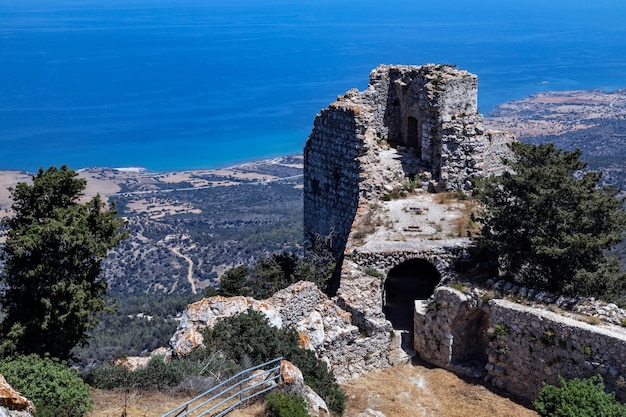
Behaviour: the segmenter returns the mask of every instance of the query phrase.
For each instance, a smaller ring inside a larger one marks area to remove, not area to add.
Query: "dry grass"
[[[107,391],[95,389],[91,389],[90,393],[95,403],[94,409],[87,417],[159,417],[183,403],[194,397],[180,394],[170,394],[166,392],[156,391],[149,392],[137,391],[130,392],[126,396],[123,391]],[[258,402],[247,405],[244,409],[234,410],[228,414],[231,417],[263,417],[265,408],[263,402]],[[125,409],[127,414],[123,414]]]
[[[343,385],[349,403],[343,417],[356,417],[368,409],[381,412],[387,417],[424,417],[428,416],[449,417],[538,417],[537,413],[507,398],[497,395],[481,385],[469,383],[442,369],[434,369],[406,364],[372,373]],[[188,397],[160,392],[130,393],[127,399],[126,417],[158,417],[189,399]],[[91,390],[95,403],[95,409],[88,417],[122,417],[125,393],[96,390]],[[262,403],[254,403],[244,409],[234,410],[228,417],[264,417],[264,407]]]
[[[344,385],[348,399],[348,406],[344,417],[355,417],[367,409],[381,411],[386,417],[425,416],[452,417],[538,417],[537,413],[523,406],[490,391],[483,386],[468,383],[449,372],[441,369],[431,369],[420,366],[402,365],[376,372]]]
[[[454,233],[459,237],[476,236],[480,231],[479,225],[471,220],[471,216],[478,208],[478,203],[474,198],[468,197],[464,194],[457,192],[444,192],[436,195],[434,200],[437,204],[449,206],[458,210],[460,215],[454,219],[453,224]]]
[[[356,225],[352,232],[352,238],[357,241],[362,241],[367,236],[375,232],[377,228],[384,226],[388,228],[393,227],[393,223],[386,217],[385,213],[382,213],[383,207],[378,204],[372,204],[364,209],[361,215],[357,217]]]
[[[457,234],[457,236],[461,237],[476,236],[480,233],[480,228],[478,224],[472,220],[472,214],[476,211],[478,207],[478,203],[474,199],[464,200],[459,202],[464,206],[460,212],[460,216],[454,220],[454,229]]]
[[[142,391],[138,392],[134,391],[127,394],[123,391],[108,391],[95,389],[91,389],[90,394],[95,403],[93,411],[87,417],[122,417],[125,409],[126,411],[125,417],[159,417],[165,413],[192,398],[189,396],[171,394],[159,391],[147,392]]]

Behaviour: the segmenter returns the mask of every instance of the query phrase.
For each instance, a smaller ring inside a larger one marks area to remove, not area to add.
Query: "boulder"
[[[289,361],[283,359],[281,366],[281,377],[283,386],[282,387],[285,392],[301,395],[305,400],[310,415],[323,417],[330,416],[328,408],[324,400],[311,388],[305,384],[301,370]]]
[[[327,404],[325,402],[314,390],[305,384],[303,393],[302,393],[307,404],[308,411],[310,415],[314,416],[325,417],[330,416]]]
[[[281,371],[281,379],[286,388],[287,391],[291,391],[295,390],[300,391],[304,385],[304,379],[301,370],[288,360],[283,360],[281,366],[280,373]]]
[[[7,416],[30,416],[36,411],[33,403],[24,397],[10,386],[2,375],[0,375],[0,417],[3,413]]]
[[[149,356],[143,357],[135,356],[131,356],[115,360],[114,364],[117,366],[121,366],[131,371],[135,371],[138,369],[145,368],[153,357],[157,356],[161,356],[166,363],[171,359],[171,354],[169,350],[164,347],[160,347],[151,352]]]

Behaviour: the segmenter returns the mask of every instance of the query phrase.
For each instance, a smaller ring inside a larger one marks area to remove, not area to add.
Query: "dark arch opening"
[[[407,124],[407,133],[406,142],[407,146],[415,148],[416,155],[421,158],[421,144],[419,128],[419,123],[417,119],[413,117],[408,117]]]
[[[406,330],[413,334],[414,309],[415,300],[424,300],[429,298],[434,292],[435,288],[439,282],[441,277],[435,266],[427,260],[421,259],[411,259],[400,264],[392,269],[387,276],[384,287],[383,299],[383,310],[387,319],[391,322],[394,328],[400,330]]]
[[[487,350],[489,344],[489,340],[487,334],[487,330],[489,323],[489,315],[480,309],[473,309],[456,317],[452,325],[452,334],[453,338],[452,345],[451,364],[476,370],[483,374],[488,361]]]

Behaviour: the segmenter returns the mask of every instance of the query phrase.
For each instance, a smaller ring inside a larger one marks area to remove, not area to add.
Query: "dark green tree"
[[[5,266],[2,282],[5,288],[0,294],[0,301],[5,317],[0,326],[0,330],[5,336],[0,345],[0,352],[5,355],[13,353],[34,353],[67,360],[72,348],[86,341],[86,333],[96,325],[99,314],[106,309],[107,284],[99,278],[102,260],[106,257],[107,252],[128,235],[123,229],[125,220],[116,217],[117,212],[113,203],[108,210],[99,195],[84,203],[79,202],[87,183],[76,172],[64,166],[38,170],[38,174],[32,177],[32,183],[20,183],[11,190],[13,215],[2,220],[2,226],[9,228],[3,254]]]
[[[261,299],[266,298],[296,282],[303,280],[313,282],[322,290],[326,290],[335,268],[334,256],[325,247],[314,250],[308,250],[302,258],[292,253],[285,252],[267,257],[260,260],[251,268],[241,265],[227,270],[220,279],[220,290],[208,289],[205,295],[210,296],[216,295],[231,296],[243,295]]]
[[[510,170],[502,175],[488,178],[478,185],[478,197],[484,207],[477,219],[483,226],[479,241],[483,249],[496,256],[500,270],[520,283],[538,288],[588,295],[615,297],[623,290],[626,280],[616,261],[606,253],[608,249],[623,239],[626,226],[626,214],[623,208],[623,200],[616,198],[619,190],[609,186],[599,187],[601,173],[583,171],[586,165],[581,159],[581,150],[563,151],[550,144],[537,145],[513,143],[514,159],[505,161]]]

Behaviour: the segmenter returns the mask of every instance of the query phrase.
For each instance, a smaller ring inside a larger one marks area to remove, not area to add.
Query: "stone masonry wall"
[[[626,333],[619,327],[593,325],[541,309],[522,305],[501,299],[488,300],[476,290],[468,295],[450,288],[440,287],[428,304],[422,303],[416,306],[414,347],[420,356],[428,362],[461,373],[484,373],[485,381],[523,398],[535,399],[543,383],[558,384],[558,375],[567,379],[588,377],[601,374],[608,389],[615,392],[622,401],[626,399]]]
[[[358,109],[349,106],[337,104],[324,110],[316,117],[313,130],[304,150],[304,223],[305,237],[312,239],[332,237],[333,251],[336,257],[341,254],[347,240],[351,225],[357,211],[359,198],[359,177],[361,170],[358,158],[363,152],[363,142],[358,115]]]
[[[467,254],[468,246],[467,242],[459,239],[456,245],[445,246],[434,248],[422,247],[418,247],[411,251],[373,252],[360,252],[356,251],[352,255],[354,262],[364,268],[373,268],[386,277],[393,268],[411,259],[423,259],[433,264],[445,280],[446,276],[451,273],[450,263]]]

